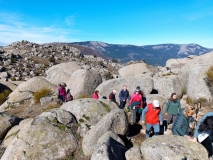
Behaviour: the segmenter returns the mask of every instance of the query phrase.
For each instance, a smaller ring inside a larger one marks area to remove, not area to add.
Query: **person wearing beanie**
[[[130,105],[132,109],[133,117],[133,126],[136,122],[137,116],[137,110],[142,109],[143,107],[142,95],[140,94],[140,90],[141,89],[137,88],[136,89],[132,96],[131,97],[130,101]]]
[[[146,115],[146,138],[149,138],[150,137],[149,133],[150,134],[151,127],[155,128],[154,129],[154,132],[156,136],[159,135],[160,131],[160,125],[162,125],[163,124],[163,120],[162,113],[159,102],[158,100],[154,100],[154,101],[146,106],[142,113],[142,124],[145,124],[144,118],[145,120],[145,113]],[[160,124],[159,123],[160,121]]]
[[[113,90],[111,94],[110,92],[109,98],[111,101],[117,104],[116,97],[115,98],[116,92],[116,90]]]
[[[120,104],[119,108],[122,109],[125,107],[127,99],[129,98],[129,90],[128,92],[127,87],[128,86],[124,85],[122,90],[121,90],[119,94]]]

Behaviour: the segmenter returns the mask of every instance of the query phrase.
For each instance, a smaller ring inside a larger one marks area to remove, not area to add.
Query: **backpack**
[[[69,92],[66,96],[66,100],[68,101],[72,101],[73,99],[73,97]]]

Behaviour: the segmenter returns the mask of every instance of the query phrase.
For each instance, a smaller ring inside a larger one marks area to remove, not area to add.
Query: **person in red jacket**
[[[99,91],[97,90],[95,90],[95,91],[92,98],[95,99],[99,99],[99,94],[98,96]]]
[[[143,108],[142,95],[141,96],[140,91],[137,87],[136,89],[132,96],[131,95],[130,104],[131,108],[132,106],[133,118],[133,124],[137,123],[136,122],[137,115],[135,114],[137,114],[137,110],[140,108]]]
[[[155,135],[159,135],[160,130],[160,126],[161,125],[163,124],[162,112],[160,107],[159,102],[158,100],[154,100],[154,101],[146,106],[142,113],[142,124],[145,124],[144,120],[145,116],[146,113],[146,138],[148,138],[150,137],[149,134],[152,126],[154,129],[154,131]],[[159,121],[160,123],[160,124],[159,126]]]

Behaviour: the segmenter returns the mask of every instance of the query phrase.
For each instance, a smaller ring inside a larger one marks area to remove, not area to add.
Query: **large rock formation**
[[[76,119],[80,122],[80,121],[85,123],[86,124],[90,125],[94,125],[98,123],[101,118],[112,110],[116,109],[118,108],[116,104],[107,100],[102,99],[98,100],[97,100],[90,98],[83,98],[85,99],[80,99],[68,102],[62,105],[61,108],[65,110],[70,112],[75,115]]]
[[[131,148],[125,153],[126,160],[142,160],[142,155],[140,149],[140,147],[136,146],[135,146]]]
[[[125,153],[127,149],[126,148],[124,145],[123,141],[114,133],[110,131],[109,131],[100,137],[97,143],[94,151],[91,157],[91,160],[100,160],[98,159],[105,160],[113,160],[117,159],[121,160],[125,160]]]
[[[24,100],[26,100],[33,97],[33,93],[43,88],[48,88],[52,90],[52,92],[55,92],[56,90],[56,85],[53,84],[48,81],[42,77],[35,77],[27,81],[22,83],[9,95],[9,99],[0,107],[0,111],[4,111],[8,104],[20,102]]]
[[[152,78],[149,77],[144,75],[136,75],[136,76],[125,78],[119,78],[106,81],[99,85],[96,89],[99,90],[100,95],[108,97],[111,92],[115,89],[117,92],[116,97],[117,101],[119,101],[118,96],[120,91],[123,87],[123,85],[127,85],[127,87],[130,93],[130,97],[135,90],[137,86],[140,86],[141,89],[145,95],[150,93],[154,87],[154,84]]]
[[[83,138],[82,147],[85,155],[92,155],[94,151],[96,145],[99,139],[102,135],[108,131],[111,131],[115,133],[116,134],[124,135],[127,131],[128,127],[128,124],[126,115],[124,111],[120,109],[116,109],[112,111],[104,116],[95,126],[91,128]]]
[[[67,83],[67,89],[70,89],[72,94],[74,97],[75,98],[81,97],[83,95],[92,95],[93,92],[94,94],[95,89],[98,85],[102,83],[102,78],[100,74],[97,71],[93,70],[79,69],[81,70],[76,70],[72,75]]]
[[[48,81],[50,81],[52,83],[57,85],[62,82],[67,83],[69,79],[73,73],[75,71],[82,68],[81,67],[80,65],[79,65],[75,62],[69,62],[67,63],[63,63],[53,66],[46,71],[47,77],[46,77]]]
[[[142,155],[145,160],[185,160],[185,159],[189,160],[193,160],[197,159],[201,160],[206,160],[208,159],[208,155],[206,150],[201,144],[192,142],[185,138],[185,137],[170,135],[164,135],[155,137],[146,140],[142,143],[141,148]]]
[[[1,159],[4,160],[9,160],[20,159],[24,160],[31,159],[53,159],[57,160],[62,159],[66,159],[77,149],[78,145],[78,141],[74,134],[72,134],[73,131],[71,127],[75,123],[74,119],[70,113],[61,109],[54,109],[56,110],[51,110],[42,114],[36,118],[23,121],[20,124],[20,130],[17,135],[15,139],[9,144]]]
[[[149,72],[151,71],[147,68],[147,64],[145,63],[134,63],[136,64],[131,64],[123,67],[118,70],[120,71],[118,71],[120,76],[122,77],[133,76],[139,74],[151,73]]]

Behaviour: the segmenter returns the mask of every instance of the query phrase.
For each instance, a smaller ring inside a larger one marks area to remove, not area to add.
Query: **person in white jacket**
[[[200,143],[207,149],[209,157],[212,157],[213,155],[213,149],[212,145],[213,137],[213,112],[207,112],[202,118],[196,127],[194,135],[194,142],[198,142],[197,141]]]

